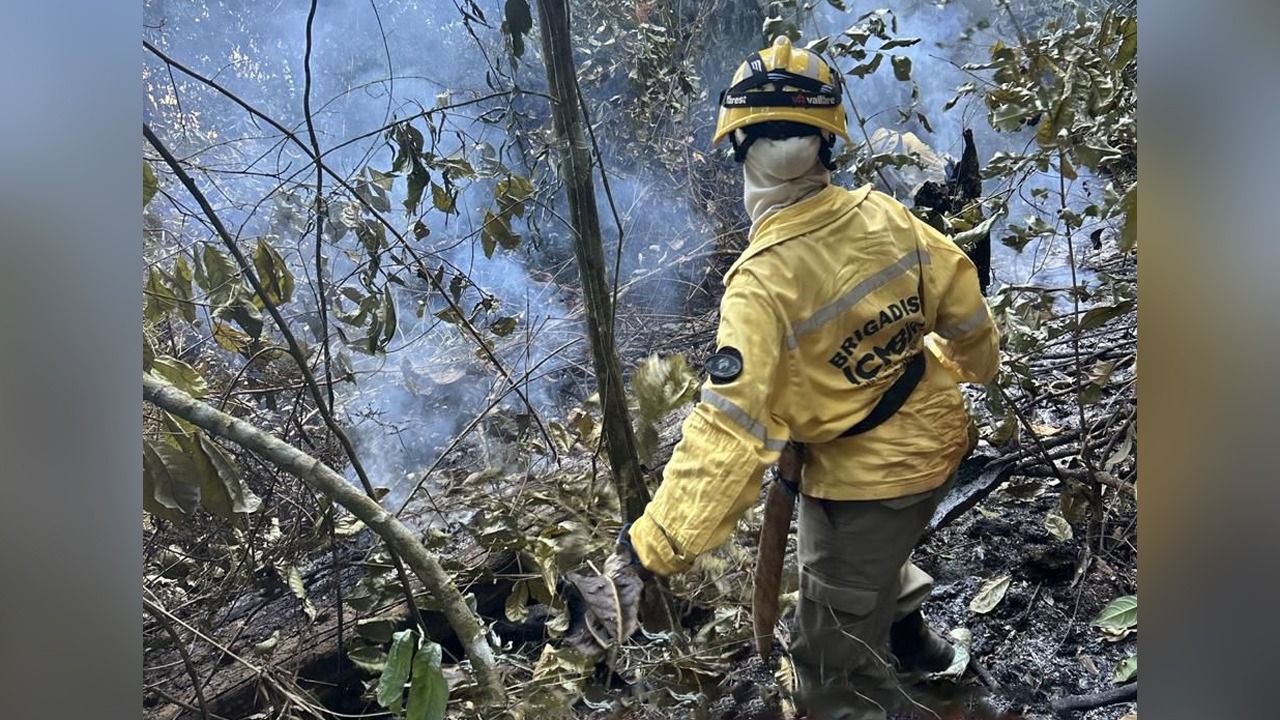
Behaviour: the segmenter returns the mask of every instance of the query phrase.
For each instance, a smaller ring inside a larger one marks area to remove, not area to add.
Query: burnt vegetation
[[[974,257],[1003,336],[1003,370],[990,386],[966,388],[981,442],[915,558],[940,584],[924,609],[974,660],[959,682],[913,684],[899,717],[1074,717],[1112,720],[1136,713],[1137,273],[1136,3],[1130,2],[909,2],[889,13],[849,2],[636,0],[375,2],[339,8],[307,3],[272,14],[250,3],[144,3],[144,375],[216,414],[195,418],[159,393],[143,405],[144,718],[524,717],[791,718],[784,630],[766,658],[756,657],[750,606],[762,506],[747,512],[734,537],[649,601],[637,637],[599,662],[574,649],[583,614],[568,577],[603,561],[628,510],[627,492],[607,442],[620,419],[609,415],[598,357],[617,359],[639,490],[655,489],[713,349],[721,276],[747,241],[738,165],[709,147],[719,86],[744,55],[781,32],[830,55],[847,74],[854,142],[840,149],[835,182],[873,185],[900,198]],[[570,203],[542,35],[562,32],[571,47],[586,180],[595,198],[607,313],[588,298],[575,242],[584,236]],[[229,428],[231,419],[298,452],[296,463],[274,462]],[[330,469],[386,515],[359,517],[367,506],[334,496],[316,468]],[[796,592],[794,565],[787,565],[779,603],[784,616]],[[389,541],[394,532],[412,533],[414,549]],[[540,26],[558,7],[571,21]]]

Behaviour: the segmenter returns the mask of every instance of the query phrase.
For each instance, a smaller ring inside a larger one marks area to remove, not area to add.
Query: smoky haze
[[[535,35],[526,38],[526,55],[513,71],[505,52],[498,3],[482,4],[488,24],[464,23],[454,0],[387,2],[350,0],[320,4],[314,22],[310,98],[317,139],[331,168],[350,178],[367,166],[389,172],[396,152],[377,130],[438,105],[470,101],[496,94],[488,79],[500,68],[525,90],[541,92],[546,87]],[[483,255],[478,235],[494,196],[492,182],[462,183],[455,215],[427,211],[422,219],[431,232],[419,245],[433,254],[429,266],[447,265],[465,274],[497,304],[490,317],[515,316],[518,328],[494,348],[512,378],[530,377],[519,385],[531,404],[546,420],[560,417],[592,391],[582,369],[591,367],[580,317],[564,299],[577,285],[552,154],[525,166],[494,111],[508,107],[505,95],[452,110],[427,142],[436,156],[472,153],[483,146],[542,190],[530,211],[511,226],[525,238],[519,250]],[[397,307],[398,331],[385,356],[371,357],[330,344],[355,369],[356,384],[338,384],[338,409],[375,484],[390,489],[387,506],[397,508],[454,438],[493,402],[519,416],[528,411],[503,380],[474,356],[475,345],[433,315],[444,306],[422,288],[391,284]],[[308,186],[316,177],[302,152],[227,98],[144,54],[144,117],[176,153],[207,171],[200,182],[240,240],[271,236],[295,271],[300,289],[292,309],[302,326],[315,326],[314,238]],[[229,92],[285,125],[307,143],[304,107],[307,2],[182,2],[147,0],[144,36],[176,60],[224,85]],[[1032,135],[990,132],[980,103],[962,101],[948,113],[941,109],[959,85],[972,79],[958,65],[983,61],[994,34],[979,32],[966,42],[958,39],[978,18],[992,15],[989,2],[914,3],[897,8],[898,35],[923,37],[923,43],[896,51],[911,58],[932,134],[916,122],[899,125],[893,108],[909,100],[908,85],[895,81],[888,65],[863,81],[850,78],[851,93],[869,127],[914,132],[937,151],[959,157],[962,129],[974,129],[981,158],[1026,146]],[[623,228],[619,266],[626,312],[657,319],[678,317],[696,276],[687,260],[709,254],[715,243],[684,189],[643,170],[612,171],[609,188],[596,187],[607,251],[612,258]],[[538,469],[502,447],[503,430],[483,422],[462,450],[482,455],[479,463],[510,473]],[[350,284],[363,259],[352,233],[325,251],[325,282]],[[1033,248],[1018,255],[995,243],[993,250],[996,282],[1026,282],[1042,259]],[[707,48],[707,57],[736,58],[704,79],[706,97],[696,112],[714,118],[714,98],[742,55],[759,48]],[[844,13],[822,3],[802,30],[814,36],[840,32],[868,7]],[[534,130],[548,117],[546,99],[523,94],[512,99],[518,129]],[[171,215],[165,227],[184,243],[210,239],[204,227]],[[407,227],[402,180],[391,193],[391,221]],[[605,166],[615,165],[618,149],[601,137]],[[483,295],[471,288],[459,303],[467,310]],[[691,139],[710,155],[705,137]]]

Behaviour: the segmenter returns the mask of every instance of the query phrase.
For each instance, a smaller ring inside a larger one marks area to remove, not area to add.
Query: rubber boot
[[[925,673],[940,672],[948,668],[954,659],[955,650],[944,638],[926,624],[921,612],[918,610],[893,623],[890,629],[890,641],[891,651],[899,662],[899,672],[906,674],[921,672]]]

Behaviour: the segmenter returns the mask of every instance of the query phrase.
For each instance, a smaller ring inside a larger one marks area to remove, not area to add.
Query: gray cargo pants
[[[906,699],[898,686],[888,640],[891,623],[918,609],[933,588],[933,578],[909,561],[910,555],[937,506],[954,482],[954,477],[935,490],[900,498],[874,501],[832,501],[803,496],[799,497],[798,558],[800,569],[800,596],[792,627],[791,655],[796,668],[799,694],[797,706],[806,710],[809,720],[882,720]]]

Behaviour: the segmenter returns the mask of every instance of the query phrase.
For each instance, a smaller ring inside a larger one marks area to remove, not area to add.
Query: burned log
[[[922,539],[933,534],[977,505],[1010,477],[1014,469],[1014,463],[1007,458],[988,455],[974,454],[964,459],[957,471],[952,488],[936,509],[923,534]]]
[[[916,192],[913,201],[918,215],[941,232],[951,235],[945,218],[960,218],[976,229],[985,220],[980,203],[982,193],[981,170],[972,130],[966,128],[963,132],[964,146],[960,161],[948,169],[945,182],[925,181]],[[990,283],[991,261],[991,238],[988,230],[960,244],[978,269],[981,292],[986,295]]]

